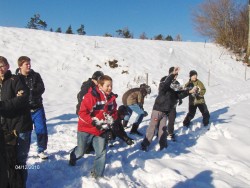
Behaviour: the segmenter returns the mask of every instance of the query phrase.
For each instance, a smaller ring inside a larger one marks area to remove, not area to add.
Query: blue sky
[[[147,37],[151,38],[159,34],[164,36],[171,35],[174,39],[177,34],[181,34],[183,41],[198,41],[202,42],[207,40],[195,31],[191,17],[191,11],[203,0],[125,0],[127,1],[121,0],[1,0],[0,5],[1,9],[0,14],[0,26],[13,27],[25,27],[30,19],[34,14],[39,13],[41,17],[40,18],[48,23],[48,29],[52,28],[55,30],[59,27],[61,27],[64,33],[70,24],[75,33],[82,23],[85,27],[86,34],[91,36],[96,35],[102,35],[105,33],[109,33],[116,36],[116,30],[128,27],[133,34],[135,38],[139,37],[141,33],[146,32]]]

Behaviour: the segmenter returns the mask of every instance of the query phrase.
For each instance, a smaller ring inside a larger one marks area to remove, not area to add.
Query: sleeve
[[[141,91],[138,91],[137,94],[137,99],[139,104],[143,105],[143,97]]]
[[[171,83],[174,78],[175,75],[174,74],[170,74],[170,75],[160,82],[160,86],[161,90],[166,91],[170,89],[170,87]]]
[[[33,86],[32,91],[34,95],[42,95],[44,93],[45,89],[44,83],[39,73],[36,73],[36,77],[35,82]]]
[[[114,120],[116,120],[118,118],[117,109],[117,104],[115,100],[114,100],[112,113],[111,113]]]
[[[92,119],[91,114],[96,103],[96,101],[93,96],[89,93],[87,93],[84,97],[81,103],[80,107],[79,114],[78,114],[80,119],[86,123],[92,125]]]
[[[8,88],[14,90],[12,91],[14,96],[14,97],[11,98],[3,101],[1,101],[0,106],[0,110],[7,111],[17,110],[21,109],[26,108],[28,107],[28,103],[29,91],[28,87],[24,85],[21,81],[19,77],[16,76],[16,77],[11,78],[11,88]],[[19,96],[17,95],[19,91],[23,93]]]
[[[200,89],[199,96],[203,96],[202,97],[205,95],[206,91],[206,89],[204,85],[201,81],[199,81],[198,86]]]

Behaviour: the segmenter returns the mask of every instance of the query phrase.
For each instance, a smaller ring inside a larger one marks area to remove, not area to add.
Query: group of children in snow
[[[76,108],[76,112],[79,118],[78,122],[77,141],[77,145],[70,154],[69,166],[75,166],[78,159],[82,158],[86,151],[90,151],[90,146],[92,146],[95,153],[94,165],[90,175],[96,178],[102,177],[105,169],[106,153],[106,146],[107,142],[117,136],[123,140],[129,145],[133,145],[133,140],[128,136],[124,130],[127,126],[130,118],[133,112],[137,113],[137,117],[129,133],[144,136],[137,130],[144,117],[147,113],[143,110],[144,99],[146,95],[150,94],[151,90],[150,86],[142,83],[139,88],[133,88],[124,93],[122,99],[123,105],[119,106],[118,111],[116,101],[117,95],[112,92],[112,78],[104,74],[100,71],[96,71],[88,81],[84,82],[78,95],[78,103]],[[188,127],[196,112],[197,107],[202,112],[204,126],[208,126],[210,116],[204,98],[206,90],[202,82],[197,79],[197,72],[193,70],[189,73],[190,78],[188,82],[184,87],[180,86],[179,82],[176,80],[179,72],[179,67],[171,67],[169,70],[169,75],[162,78],[159,85],[158,95],[154,104],[149,125],[147,129],[145,137],[141,144],[141,149],[147,151],[155,133],[156,128],[158,130],[157,134],[161,150],[167,147],[167,134],[175,141],[174,130],[174,125],[176,114],[176,106],[181,104],[183,98],[189,96],[189,110],[183,122],[184,126]],[[167,119],[169,119],[168,123],[168,127],[166,127]]]
[[[15,75],[12,75],[8,61],[5,57],[0,56],[0,114],[1,118],[0,127],[0,161],[1,167],[0,172],[0,187],[26,187],[26,183],[28,174],[26,166],[31,140],[31,133],[34,126],[37,137],[37,146],[38,156],[42,159],[48,159],[46,152],[48,140],[48,134],[42,96],[45,90],[44,84],[40,74],[31,69],[31,59],[25,55],[18,58],[18,67]],[[78,116],[77,145],[70,154],[69,164],[74,166],[77,160],[81,158],[84,154],[91,151],[91,146],[95,153],[94,166],[90,176],[97,178],[103,176],[106,158],[106,148],[107,142],[117,137],[125,141],[128,145],[132,145],[133,141],[127,134],[124,129],[128,126],[129,119],[133,112],[137,113],[137,118],[133,124],[130,133],[142,136],[144,135],[138,131],[139,126],[143,119],[147,114],[143,107],[145,96],[151,93],[151,87],[145,84],[141,84],[139,88],[133,88],[124,93],[122,99],[123,105],[119,106],[118,111],[116,101],[117,95],[112,92],[112,77],[105,75],[100,71],[96,71],[91,78],[82,84],[81,89],[77,96],[78,102],[76,108],[76,112]],[[147,151],[157,128],[158,130],[158,138],[161,150],[167,147],[167,134],[174,140],[174,123],[176,115],[176,105],[182,103],[182,99],[189,96],[189,111],[182,124],[188,127],[195,114],[198,107],[203,116],[203,122],[206,127],[208,125],[210,116],[204,98],[206,90],[202,82],[198,80],[196,71],[190,71],[190,81],[182,88],[177,80],[179,70],[178,66],[169,68],[169,75],[162,78],[159,85],[159,91],[153,107],[150,123],[147,129],[145,137],[141,144],[141,149]],[[168,126],[165,125],[168,118]]]

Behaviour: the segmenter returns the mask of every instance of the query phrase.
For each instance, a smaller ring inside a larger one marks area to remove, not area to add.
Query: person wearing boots
[[[207,106],[205,102],[204,96],[206,92],[206,89],[204,85],[197,77],[198,75],[196,71],[195,70],[191,70],[189,74],[189,80],[185,85],[186,88],[193,88],[189,93],[189,109],[188,113],[185,118],[183,122],[183,126],[189,127],[190,123],[190,122],[194,117],[196,113],[197,108],[199,109],[202,114],[203,118],[203,122],[204,126],[207,126],[209,123],[210,115]]]
[[[18,62],[18,67],[15,74],[19,75],[24,84],[28,87],[30,91],[29,98],[29,104],[32,121],[34,125],[35,131],[37,138],[37,156],[41,159],[45,160],[49,158],[46,152],[47,147],[48,143],[48,135],[45,112],[43,104],[43,100],[42,96],[45,90],[44,82],[43,81],[39,73],[34,71],[31,67],[31,60],[29,57],[25,56],[20,56],[18,59],[17,64]]]
[[[167,147],[167,131],[166,122],[169,114],[176,106],[177,102],[181,99],[182,99],[187,96],[186,91],[180,91],[179,92],[180,88],[176,88],[172,85],[173,83],[176,79],[179,71],[179,67],[169,68],[169,75],[162,78],[159,85],[159,91],[153,107],[153,111],[152,111],[150,123],[147,129],[145,137],[141,144],[141,148],[143,151],[147,151],[150,144],[155,134],[155,131],[158,127],[158,138],[160,147],[160,151],[161,150]]]
[[[123,126],[126,127],[133,112],[137,113],[137,117],[131,128],[130,134],[136,134],[140,136],[143,136],[143,134],[138,131],[138,128],[143,119],[144,115],[145,117],[145,112],[143,108],[144,100],[145,96],[151,93],[151,87],[145,84],[141,84],[140,87],[141,88],[132,88],[125,92],[122,98],[123,105],[126,106],[129,114],[124,117]]]
[[[122,121],[127,114],[128,116],[128,112],[127,109],[124,105],[120,105],[122,106],[119,106],[117,113],[118,117],[114,122],[112,125],[111,131],[112,131],[113,138],[114,140],[117,136],[118,137],[127,143],[127,145],[131,145],[134,144],[133,140],[129,137],[128,136],[125,131],[123,126]]]
[[[76,165],[76,161],[82,158],[86,151],[86,146],[92,143],[95,152],[95,156],[93,168],[91,172],[91,176],[95,178],[103,177],[104,172],[105,168],[106,158],[106,148],[107,140],[106,132],[110,127],[113,122],[113,120],[117,118],[117,105],[116,101],[117,95],[112,92],[112,78],[104,74],[98,81],[98,87],[94,88],[87,93],[82,100],[80,108],[79,113],[77,136],[77,145],[70,154],[69,165],[74,166]]]

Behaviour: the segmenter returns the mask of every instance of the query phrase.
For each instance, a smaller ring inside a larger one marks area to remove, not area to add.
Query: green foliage
[[[84,25],[81,24],[80,28],[78,30],[77,28],[77,33],[80,35],[85,35],[86,33],[84,30]]]
[[[73,34],[73,33],[72,29],[71,24],[66,31],[65,33],[68,34]]]
[[[33,18],[32,16],[26,27],[30,29],[41,29],[45,30],[47,26],[47,23],[44,21],[40,19],[40,15],[39,14],[35,14]]]
[[[57,28],[58,29],[54,32],[61,33],[62,33],[61,27]]]
[[[163,40],[163,38],[164,38],[162,34],[158,34],[160,35],[156,35],[154,38],[154,40]]]
[[[106,33],[102,36],[107,37],[114,37],[111,35],[112,34]]]
[[[168,36],[164,39],[167,41],[173,41],[173,39],[171,35],[166,35]]]
[[[119,37],[126,38],[133,38],[133,34],[131,33],[127,27],[126,28],[120,29],[116,31]]]

